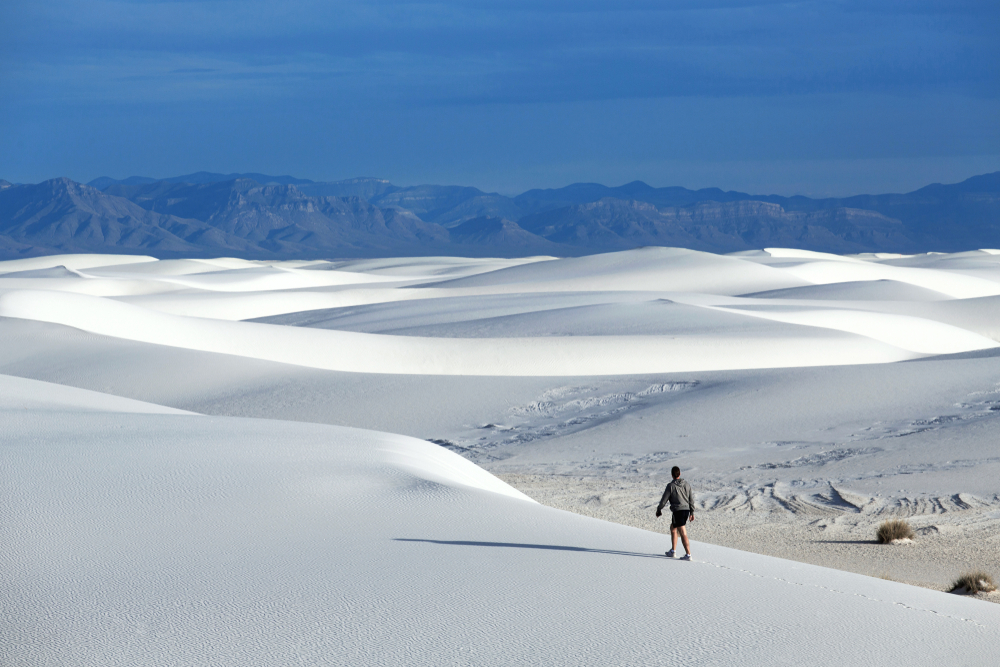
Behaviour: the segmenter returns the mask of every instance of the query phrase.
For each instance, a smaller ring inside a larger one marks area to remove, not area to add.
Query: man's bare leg
[[[670,533],[671,531],[671,551],[676,551],[678,539],[678,528],[671,526]]]
[[[691,551],[685,525],[680,527],[671,529],[673,547],[676,549],[677,533],[679,533],[683,545],[687,554],[691,554]]]

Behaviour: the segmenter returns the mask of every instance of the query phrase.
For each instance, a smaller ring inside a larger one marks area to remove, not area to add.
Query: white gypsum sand
[[[896,583],[700,544],[697,563],[680,563],[662,558],[663,536],[555,510],[531,502],[463,459],[435,445],[405,437],[325,425],[181,414],[151,404],[144,413],[132,401],[0,376],[3,394],[30,398],[29,404],[2,410],[4,491],[0,535],[3,539],[5,664],[106,664],[515,664],[560,665],[694,661],[711,665],[798,662],[806,639],[811,665],[878,659],[924,662],[944,660],[960,651],[967,664],[987,664],[1000,637],[1000,607]],[[692,626],[680,635],[663,632],[662,607],[668,602],[683,603]]]
[[[416,258],[331,262],[264,262],[65,256],[0,263],[0,417],[4,421],[2,537],[10,580],[4,635],[14,637],[11,664],[479,663],[580,664],[693,660],[703,664],[869,661],[926,663],[962,654],[969,664],[990,664],[998,620],[996,606],[856,574],[883,576],[942,589],[965,570],[997,571],[1000,459],[994,435],[1000,404],[1000,255],[985,251],[942,256],[841,257],[778,249],[723,257],[683,250],[652,248],[579,259],[479,260]],[[698,492],[695,564],[654,558],[666,548],[665,524],[651,517],[670,466],[677,463]],[[918,534],[913,545],[871,545],[879,521],[906,516]],[[676,595],[698,620],[690,637],[663,633],[661,610]],[[531,503],[484,468],[541,502],[575,514]],[[836,572],[769,556],[849,570]],[[768,555],[729,551],[706,541]]]

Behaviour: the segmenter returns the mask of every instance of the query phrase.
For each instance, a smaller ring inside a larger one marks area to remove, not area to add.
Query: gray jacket
[[[678,478],[670,482],[667,486],[658,506],[657,511],[662,510],[669,500],[670,507],[670,511],[674,512],[676,511],[689,510],[693,515],[695,508],[693,491],[689,483],[682,479]]]

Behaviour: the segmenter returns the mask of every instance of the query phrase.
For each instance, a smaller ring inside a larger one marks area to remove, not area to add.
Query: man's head
[[[676,466],[674,466],[671,471],[671,474],[674,479],[679,479],[681,474],[680,468]]]

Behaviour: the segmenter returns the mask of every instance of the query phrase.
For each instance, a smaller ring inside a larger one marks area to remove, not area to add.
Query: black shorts
[[[671,528],[677,528],[685,526],[691,513],[690,510],[681,510],[672,512],[672,517]]]

